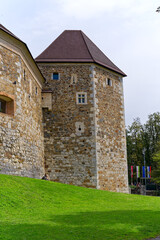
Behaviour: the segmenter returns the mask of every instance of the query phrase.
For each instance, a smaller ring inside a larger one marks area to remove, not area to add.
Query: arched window
[[[0,113],[4,113],[10,115],[14,115],[14,100],[7,95],[6,94],[4,95],[0,94]]]

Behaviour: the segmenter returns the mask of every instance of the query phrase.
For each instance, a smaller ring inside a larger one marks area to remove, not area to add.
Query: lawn
[[[13,176],[9,176],[0,174],[0,239],[3,240],[74,240],[101,240],[112,239],[116,240],[133,239],[146,239],[160,234],[160,198],[116,193],[91,189],[40,180]]]

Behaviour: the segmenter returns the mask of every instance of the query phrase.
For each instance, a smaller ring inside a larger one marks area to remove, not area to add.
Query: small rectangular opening
[[[60,79],[59,74],[60,73],[54,72],[52,75],[52,79],[55,80],[59,80]]]
[[[107,78],[107,84],[108,86],[112,86],[112,80],[109,78]]]

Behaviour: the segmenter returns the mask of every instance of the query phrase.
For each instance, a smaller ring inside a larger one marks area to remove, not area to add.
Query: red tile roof
[[[44,50],[35,60],[37,62],[55,62],[53,63],[62,62],[68,62],[87,63],[96,63],[100,65],[116,72],[122,75],[122,76],[126,76],[126,74],[119,69],[98,47],[81,31],[79,30],[65,30],[58,38],[49,45],[49,47]]]

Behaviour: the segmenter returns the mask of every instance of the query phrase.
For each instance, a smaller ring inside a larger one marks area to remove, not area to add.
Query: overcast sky
[[[124,80],[125,111],[126,125],[133,123],[133,118],[140,117],[142,124],[146,121],[149,114],[160,111],[160,13],[155,12],[158,6],[160,6],[160,0],[25,0],[0,0],[0,23],[7,28],[27,44],[34,58],[38,55],[56,38],[65,30],[82,30],[117,66],[128,75]]]

